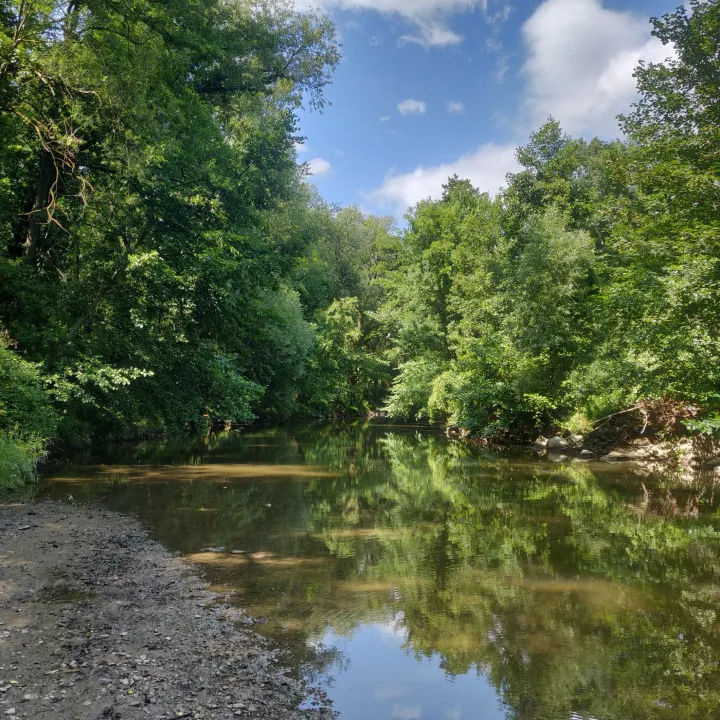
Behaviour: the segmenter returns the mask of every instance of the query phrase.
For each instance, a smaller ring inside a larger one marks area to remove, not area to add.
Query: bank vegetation
[[[401,418],[439,420],[480,437],[530,436],[540,430],[584,434],[612,415],[635,408],[670,419],[651,428],[655,433],[716,433],[720,428],[720,52],[720,3],[698,0],[653,22],[653,33],[667,46],[667,62],[637,67],[638,102],[620,121],[616,142],[569,137],[552,117],[516,152],[520,168],[494,198],[461,178],[449,178],[441,198],[422,202],[408,212],[405,224],[327,205],[306,181],[307,168],[297,158],[299,107],[323,108],[325,87],[340,57],[334,27],[322,14],[297,14],[285,3],[195,2],[6,0],[0,7],[0,475],[7,486],[31,479],[35,463],[48,449],[85,447],[98,440],[202,429],[220,423],[382,411]]]

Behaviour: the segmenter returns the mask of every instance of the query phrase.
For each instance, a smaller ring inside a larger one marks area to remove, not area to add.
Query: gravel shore
[[[241,614],[207,591],[195,568],[151,539],[136,521],[100,508],[44,503],[0,507],[0,718],[57,718],[72,720],[116,720],[186,718],[195,720],[253,718],[304,720],[334,717],[327,707],[311,710],[297,709],[307,691],[279,666],[277,653],[266,640],[241,626]]]

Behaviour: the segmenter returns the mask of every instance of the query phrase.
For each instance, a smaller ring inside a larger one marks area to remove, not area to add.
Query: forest
[[[208,0],[0,0],[0,487],[32,480],[37,463],[48,453],[79,451],[100,442],[207,429],[216,425],[383,412],[401,419],[438,421],[488,439],[548,430],[583,432],[608,415],[634,407],[669,407],[688,432],[720,433],[720,2],[696,0],[652,22],[652,33],[667,46],[668,61],[637,67],[638,101],[619,121],[617,141],[569,137],[552,117],[516,151],[520,168],[495,196],[480,191],[464,178],[449,177],[441,197],[410,208],[403,223],[327,204],[308,181],[309,168],[298,160],[300,107],[320,110],[341,52],[334,26],[322,13],[296,13],[288,3]]]

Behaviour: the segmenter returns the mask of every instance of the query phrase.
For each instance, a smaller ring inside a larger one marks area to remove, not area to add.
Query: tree
[[[602,356],[605,363],[622,347],[623,374],[633,378],[631,399],[667,395],[694,402],[710,411],[718,405],[720,347],[715,329],[720,321],[720,257],[717,244],[720,201],[719,131],[720,95],[717,41],[720,26],[720,9],[716,2],[695,1],[653,21],[653,34],[676,52],[662,64],[640,64],[636,73],[641,98],[631,113],[620,120],[632,143],[629,153],[612,169],[633,192],[608,202],[608,210],[615,218],[606,260],[610,275],[603,299],[614,321],[608,328],[609,341]]]
[[[258,310],[263,301],[273,304],[304,245],[289,244],[278,231],[276,218],[299,191],[302,177],[295,160],[296,110],[305,97],[311,107],[323,107],[323,91],[339,58],[332,25],[323,15],[294,13],[285,3],[252,4],[215,2],[154,4],[139,0],[121,6],[93,1],[61,5],[35,0],[5,3],[0,18],[0,222],[0,317],[20,350],[43,365],[58,404],[66,410],[62,431],[66,437],[110,432],[120,434],[207,425],[215,420],[247,421],[253,417],[264,387],[307,351],[308,328],[297,328],[297,344],[278,344],[269,369],[252,336],[256,321],[282,327],[286,320]],[[290,326],[296,309],[291,301],[284,306]]]

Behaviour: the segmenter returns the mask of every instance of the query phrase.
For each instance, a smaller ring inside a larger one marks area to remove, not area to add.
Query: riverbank
[[[544,429],[539,433],[532,434],[527,430],[493,440],[475,436],[470,432],[454,425],[444,430],[449,437],[500,450],[511,448],[532,449],[537,456],[553,462],[595,462],[631,464],[638,469],[654,473],[671,472],[679,479],[692,480],[698,473],[712,472],[720,479],[720,440],[714,434],[703,431],[690,432],[683,421],[695,416],[697,409],[671,402],[644,403],[613,414],[595,424],[574,432],[568,428],[554,427]]]
[[[546,437],[540,435],[531,446],[538,456],[554,462],[587,462],[598,461],[610,463],[630,463],[641,469],[655,473],[671,471],[683,479],[690,480],[701,472],[712,472],[720,478],[720,447],[715,439],[706,435],[693,435],[668,439],[645,437],[604,438],[591,435],[568,434]]]
[[[133,720],[138,718],[212,720],[247,718],[304,720],[333,717],[329,709],[297,710],[306,690],[279,667],[277,652],[261,637],[241,627],[242,613],[221,603],[186,561],[169,553],[150,538],[136,521],[97,507],[83,507],[47,502],[0,507],[0,714],[9,718],[47,718]]]

